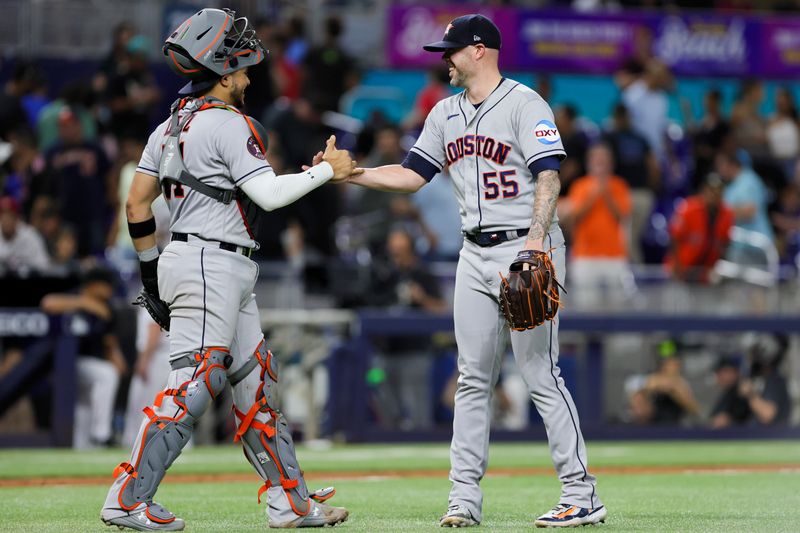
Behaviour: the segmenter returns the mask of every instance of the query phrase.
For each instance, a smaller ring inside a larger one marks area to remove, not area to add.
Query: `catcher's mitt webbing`
[[[542,251],[523,250],[509,267],[509,272],[507,277],[500,274],[501,282],[499,298],[501,309],[510,328],[519,331],[531,329],[555,317],[560,304],[559,289],[563,290],[557,279],[555,268],[548,254]]]
[[[156,295],[154,295],[146,289],[143,289],[138,296],[131,304],[144,307],[156,323],[164,330],[169,331],[170,327],[170,310],[168,305]]]

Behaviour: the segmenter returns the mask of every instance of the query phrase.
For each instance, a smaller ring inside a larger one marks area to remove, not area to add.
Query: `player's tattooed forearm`
[[[560,189],[560,181],[558,171],[552,170],[544,170],[538,174],[534,198],[532,222],[528,237],[528,241],[539,242],[543,239],[547,232],[553,219]]]

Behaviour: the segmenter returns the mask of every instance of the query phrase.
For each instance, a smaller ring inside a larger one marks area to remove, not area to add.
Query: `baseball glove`
[[[170,310],[168,304],[146,289],[142,289],[138,297],[131,303],[144,307],[156,323],[164,330],[169,331],[170,327]]]
[[[555,317],[560,304],[559,290],[564,290],[557,280],[555,267],[547,253],[542,251],[525,250],[520,252],[509,268],[508,276],[504,277],[501,272],[501,283],[499,299],[502,311],[510,328],[517,331],[531,329]]]

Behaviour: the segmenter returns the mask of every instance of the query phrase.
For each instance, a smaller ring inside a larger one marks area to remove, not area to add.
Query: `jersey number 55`
[[[519,187],[517,181],[510,178],[516,175],[516,170],[507,170],[498,172],[497,171],[485,172],[483,175],[483,182],[485,189],[484,196],[486,200],[493,200],[499,198],[502,193],[502,198],[514,198],[519,192]]]

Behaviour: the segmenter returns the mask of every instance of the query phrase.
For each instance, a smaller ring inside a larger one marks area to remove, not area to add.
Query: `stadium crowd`
[[[767,250],[776,249],[781,263],[795,275],[800,259],[800,119],[791,89],[778,88],[773,114],[763,116],[764,84],[757,80],[745,80],[729,113],[719,90],[708,91],[699,120],[687,109],[682,128],[670,123],[667,113],[674,77],[655,57],[633,57],[614,75],[620,101],[600,125],[582,118],[577,104],[556,107],[556,121],[569,157],[562,163],[562,188],[558,214],[569,240],[571,298],[582,308],[597,307],[635,291],[635,265],[663,265],[669,277],[696,285],[714,282],[714,266],[721,257],[742,265],[766,266]],[[104,362],[106,372],[78,374],[103,384],[103,398],[115,395],[119,378],[133,374],[146,379],[149,364],[123,358],[113,332],[112,295],[121,278],[129,281],[137,260],[125,225],[124,198],[150,130],[163,116],[173,96],[162,92],[151,70],[150,43],[126,22],[114,30],[113,46],[91,79],[69,80],[53,98],[47,77],[34,60],[16,59],[0,100],[0,275],[23,278],[34,273],[56,276],[80,275],[84,281],[77,292],[49,295],[40,303],[47,312],[81,312],[90,317],[92,340],[81,343],[81,358],[91,365]],[[455,261],[461,242],[457,209],[447,178],[440,176],[414,198],[343,187],[321,187],[287,208],[260,215],[258,259],[304,265],[308,274],[334,264],[344,277],[366,268],[366,278],[337,294],[337,305],[396,307],[442,312],[449,306],[430,267],[430,260]],[[256,24],[258,35],[270,51],[270,59],[251,69],[245,109],[271,132],[267,158],[278,174],[306,165],[331,132],[325,113],[339,110],[342,96],[359,84],[359,63],[339,45],[342,21],[330,16],[319,40],[309,40],[301,17],[277,25],[261,19]],[[399,162],[434,104],[451,93],[445,72],[433,69],[410,114],[398,125],[377,112],[358,134],[346,136],[357,160],[366,167]],[[382,343],[390,399],[384,403],[400,411],[384,413],[384,419],[418,428],[429,427],[432,416],[418,406],[433,394],[420,386],[430,372],[429,339],[396,339]],[[724,393],[707,417],[713,427],[756,420],[761,424],[786,423],[788,399],[780,392],[772,400],[737,373],[744,362],[721,357],[714,373]],[[678,358],[664,358],[657,371],[630,390],[630,422],[677,422],[702,410],[681,378]],[[157,332],[139,342],[139,352],[152,355],[159,340]],[[93,443],[109,442],[112,431],[105,425],[92,434]],[[0,377],[19,359],[5,353]],[[552,90],[544,77],[537,88],[547,100]],[[744,229],[731,240],[731,227]],[[755,398],[775,403],[771,409]],[[402,413],[418,413],[412,420]]]

